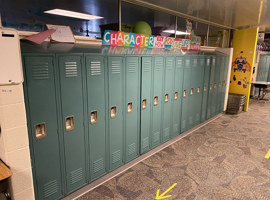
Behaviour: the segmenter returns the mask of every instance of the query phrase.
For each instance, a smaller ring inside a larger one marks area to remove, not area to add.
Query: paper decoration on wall
[[[48,29],[53,29],[57,30],[51,35],[51,42],[55,42],[70,43],[75,43],[75,39],[71,29],[70,26],[64,26],[56,25],[46,24],[46,25]]]
[[[249,63],[248,63],[246,58],[241,56],[240,58],[237,57],[235,61],[232,64],[233,71],[235,72],[238,71],[236,72],[241,72],[246,73],[244,72],[249,72],[251,71],[251,67]]]
[[[173,37],[158,36],[141,34],[131,33],[127,33],[119,31],[120,32],[114,32],[110,30],[105,30],[104,33],[102,41],[103,45],[117,46],[132,47],[136,47],[157,48],[175,49],[194,50],[200,50],[200,42],[192,42],[188,39],[172,38]]]
[[[40,44],[43,42],[49,37],[57,30],[54,29],[50,29],[45,31],[29,36],[23,39],[25,39],[31,41],[35,43]]]

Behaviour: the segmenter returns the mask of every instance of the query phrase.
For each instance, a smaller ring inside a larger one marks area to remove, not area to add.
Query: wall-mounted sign
[[[184,39],[161,36],[158,36],[141,34],[131,33],[127,33],[120,31],[116,32],[109,30],[105,30],[103,37],[103,45],[117,46],[134,47],[156,48],[178,49],[191,50],[200,50],[200,46],[201,44],[197,42],[193,42],[191,43],[190,39]]]

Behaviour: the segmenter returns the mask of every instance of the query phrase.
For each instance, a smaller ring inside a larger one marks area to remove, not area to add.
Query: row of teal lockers
[[[223,111],[226,87],[228,59],[227,55],[187,55],[183,56],[161,55],[138,56],[134,55],[119,55],[111,56],[84,54],[46,54],[24,54],[25,92],[29,133],[36,199],[58,199],[89,183],[176,136]]]
[[[262,55],[261,53],[258,65],[257,76],[256,81],[263,81],[270,82],[270,55]]]

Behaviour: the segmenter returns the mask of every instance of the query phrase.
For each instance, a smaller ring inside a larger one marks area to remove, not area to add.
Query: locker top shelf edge
[[[24,53],[85,53],[101,55],[169,55],[177,55],[181,56],[188,55],[216,55],[221,54],[214,51],[207,51],[203,50],[199,51],[195,51],[191,50],[185,51],[178,49],[168,49],[146,48],[135,48],[131,47],[105,46],[95,46],[87,44],[78,44],[56,43],[44,42],[40,45],[27,41],[22,40],[20,43],[21,45],[21,52]]]

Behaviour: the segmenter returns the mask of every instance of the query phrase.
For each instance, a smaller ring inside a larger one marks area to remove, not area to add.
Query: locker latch
[[[193,93],[193,88],[191,88],[190,94],[192,97]]]
[[[132,102],[129,102],[127,105],[127,112],[130,113],[132,112]]]
[[[183,98],[187,97],[186,96],[186,90],[184,90],[183,93]]]
[[[157,106],[158,104],[158,96],[155,96],[154,99],[154,106]]]
[[[200,87],[197,88],[197,93],[200,93]]]
[[[117,113],[116,112],[116,106],[112,106],[114,107],[111,107],[110,116],[112,118],[116,118]]]
[[[178,92],[175,92],[174,95],[174,100],[177,100],[178,98]]]
[[[169,102],[168,101],[168,94],[165,94],[165,103]]]
[[[42,139],[46,137],[46,125],[44,121],[43,123],[37,124],[34,126],[35,132],[35,136],[36,140],[38,140]]]
[[[74,130],[75,125],[74,120],[74,116],[69,116],[65,118],[65,127],[66,131],[69,131]]]
[[[94,124],[97,123],[98,119],[97,112],[95,109],[95,111],[91,111],[90,116],[90,124]]]
[[[147,103],[146,99],[143,99],[142,104],[142,109],[146,109]]]
[[[204,85],[204,92],[207,91],[207,87],[208,86]]]
[[[221,86],[221,82],[219,82],[219,89]]]
[[[225,79],[223,82],[223,87],[225,84]]]

